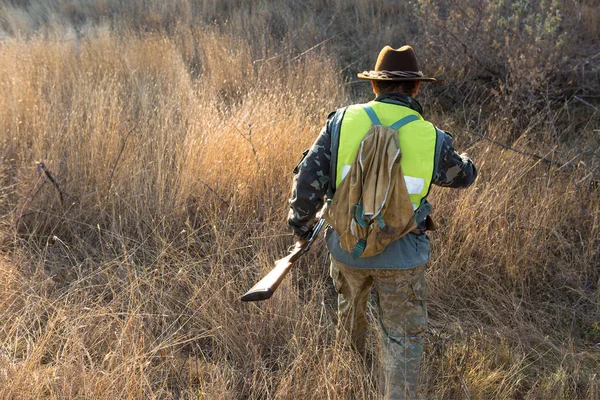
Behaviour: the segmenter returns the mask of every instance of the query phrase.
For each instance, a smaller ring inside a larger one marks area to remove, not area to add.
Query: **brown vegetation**
[[[456,147],[469,152],[481,172],[474,187],[462,191],[434,190],[431,197],[440,230],[431,234],[434,251],[427,275],[430,285],[430,322],[424,361],[423,388],[426,398],[591,399],[600,398],[600,199],[598,190],[600,170],[600,62],[598,1],[493,1],[465,0],[396,2],[356,0],[261,1],[55,0],[40,2],[0,1],[0,370],[0,398],[286,398],[376,398],[377,341],[372,334],[366,361],[336,343],[334,294],[327,276],[327,254],[322,244],[316,245],[268,303],[243,305],[238,299],[292,244],[285,220],[292,170],[302,150],[311,144],[330,110],[371,97],[368,84],[355,82],[355,73],[371,67],[381,46],[412,43],[426,73],[446,79],[445,85],[422,85],[420,97],[429,119],[454,133]]]

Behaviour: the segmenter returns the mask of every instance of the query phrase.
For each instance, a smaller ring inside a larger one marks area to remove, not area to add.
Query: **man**
[[[423,119],[421,105],[414,99],[422,82],[436,80],[424,76],[418,67],[414,50],[408,45],[395,50],[387,46],[381,50],[374,70],[358,74],[359,79],[370,80],[376,98],[367,104],[383,125],[388,126],[409,115],[412,122],[398,129],[400,146],[402,153],[401,165],[417,223],[415,230],[390,244],[380,253],[371,257],[357,258],[341,248],[338,233],[331,229],[326,231],[326,242],[331,255],[331,274],[338,296],[338,325],[347,332],[355,349],[363,354],[367,329],[366,305],[371,286],[375,287],[378,310],[378,323],[382,341],[382,389],[385,398],[402,399],[417,398],[417,384],[423,347],[423,335],[427,326],[425,265],[430,255],[429,237],[424,232],[434,226],[429,215],[431,207],[426,198],[432,184],[452,188],[467,187],[473,183],[477,174],[476,168],[466,154],[459,155],[453,148],[451,135],[437,128]],[[369,129],[373,120],[365,109],[365,105],[352,105],[330,114],[325,125],[316,141],[295,170],[288,222],[299,239],[306,237],[313,225],[316,213],[323,205],[325,196],[332,197],[348,169],[362,139]]]

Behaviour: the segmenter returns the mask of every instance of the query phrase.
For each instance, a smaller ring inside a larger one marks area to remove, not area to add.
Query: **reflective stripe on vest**
[[[401,126],[407,121],[411,122],[399,128],[399,141],[402,154],[401,165],[410,199],[415,210],[419,207],[429,192],[433,175],[437,132],[431,123],[424,121],[418,113],[410,108],[388,103],[371,101],[365,105],[353,105],[348,107],[344,115],[341,126],[336,169],[336,187],[339,187],[342,180],[347,174],[356,155],[361,142],[371,126],[373,114],[365,110],[365,106],[369,106],[382,125],[389,126],[397,122]]]

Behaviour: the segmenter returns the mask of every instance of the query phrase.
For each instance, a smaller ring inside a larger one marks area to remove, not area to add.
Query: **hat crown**
[[[419,72],[418,64],[415,53],[411,46],[407,45],[395,50],[389,46],[384,47],[379,54],[374,71],[396,71],[415,72]]]

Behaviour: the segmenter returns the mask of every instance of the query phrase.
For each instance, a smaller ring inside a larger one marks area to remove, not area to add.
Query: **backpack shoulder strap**
[[[373,125],[382,125],[377,115],[372,107],[367,104],[365,104],[364,103],[363,108],[368,115]]]
[[[390,127],[395,130],[398,130],[404,126],[414,121],[419,120],[419,116],[412,114],[407,116],[406,116],[397,121],[393,124]]]
[[[402,118],[391,125],[389,127],[395,130],[398,130],[409,123],[420,119],[417,115],[412,114]],[[376,113],[370,105],[366,104],[362,107],[368,115],[373,125],[382,125]]]

